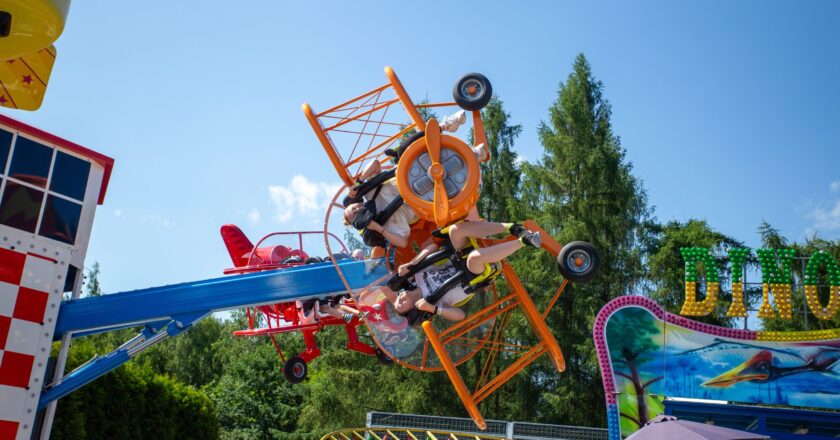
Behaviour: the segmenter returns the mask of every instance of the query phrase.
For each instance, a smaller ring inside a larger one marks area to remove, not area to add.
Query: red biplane
[[[443,126],[433,117],[424,120],[423,115],[441,108],[457,106],[471,114],[474,146],[487,142],[480,110],[491,100],[492,87],[482,74],[467,74],[457,81],[453,90],[454,102],[415,104],[391,68],[385,67],[388,83],[319,113],[304,103],[303,111],[344,186],[335,196],[326,213],[324,236],[328,250],[330,229],[345,206],[340,203],[371,161],[378,161],[382,170],[395,166],[394,177],[400,196],[420,219],[411,225],[409,245],[398,249],[375,248],[370,255],[380,257],[390,270],[410,260],[435,229],[462,221],[472,213],[480,194],[480,166],[471,146],[456,136],[442,133]],[[550,298],[546,291],[540,299],[542,311],[525,290],[511,265],[502,261],[502,282],[491,283],[485,293],[474,297],[464,308],[467,318],[454,324],[431,316],[417,328],[397,314],[385,291],[386,277],[362,290],[352,290],[338,264],[333,263],[357,305],[377,311],[366,315],[365,323],[379,348],[401,366],[422,371],[445,371],[470,415],[481,429],[486,426],[477,405],[525,367],[546,353],[559,373],[565,369],[563,354],[545,319],[569,281],[584,282],[595,276],[599,265],[599,255],[589,243],[575,242],[562,246],[536,224],[529,221],[524,226],[541,232],[543,249],[555,257],[564,280]],[[471,392],[457,368],[481,352],[485,353],[480,359],[482,369]],[[534,333],[531,339],[507,336],[506,329],[515,313],[522,314]],[[500,240],[479,240],[477,245],[486,246],[512,238]]]
[[[391,360],[380,349],[360,341],[356,330],[362,323],[356,315],[346,319],[327,315],[321,316],[318,305],[319,299],[302,300],[246,308],[249,329],[234,332],[234,336],[269,336],[284,366],[284,375],[290,383],[299,383],[306,378],[308,370],[307,364],[319,356],[321,352],[314,335],[328,326],[341,326],[345,328],[348,338],[347,348],[367,355],[376,356],[383,364],[390,364]],[[221,235],[235,267],[223,270],[225,274],[240,274],[297,267],[302,265],[323,264],[350,258],[350,254],[342,241],[333,234],[328,235],[339,247],[339,251],[323,258],[304,252],[304,236],[311,235],[321,236],[323,231],[279,232],[268,234],[254,245],[237,226],[228,224],[221,227]],[[302,333],[306,350],[287,359],[275,335],[298,331]],[[265,244],[271,238],[291,238],[298,242],[289,246],[281,244]],[[356,308],[352,299],[335,297],[329,300],[340,303]]]

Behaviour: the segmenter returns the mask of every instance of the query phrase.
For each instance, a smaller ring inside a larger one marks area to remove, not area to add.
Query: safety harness
[[[368,229],[369,222],[374,221],[382,226],[404,203],[403,198],[399,196],[395,197],[384,209],[377,211],[375,200],[385,183],[394,177],[396,171],[392,169],[378,174],[365,182],[361,182],[355,188],[357,192],[355,197],[348,196],[344,200],[345,207],[353,203],[363,203],[363,207],[357,212],[352,224],[359,232],[365,244],[374,247],[387,247],[387,241],[381,233]],[[373,190],[373,195],[369,197],[365,196]],[[367,201],[363,201],[366,197]]]
[[[479,274],[472,273],[467,266],[467,255],[473,250],[479,248],[477,240],[471,237],[469,238],[470,244],[459,251],[454,250],[449,234],[449,226],[432,232],[435,237],[444,239],[441,249],[429,255],[416,264],[409,266],[409,271],[402,276],[395,274],[391,276],[387,282],[388,287],[394,292],[405,289],[417,289],[413,276],[430,266],[448,259],[456,269],[456,273],[441,284],[425,299],[434,305],[450,290],[459,285],[464,287],[464,291],[469,296],[457,306],[461,306],[470,300],[476,292],[488,286],[501,272],[499,264],[485,264],[484,271]],[[419,320],[422,322],[432,316],[429,312],[411,314],[408,318],[412,326]]]
[[[375,200],[385,183],[395,177],[396,168],[380,173],[364,182],[357,181],[355,197],[346,196],[343,202],[345,208],[353,203],[363,203],[363,208],[357,212],[352,224],[359,232],[365,244],[374,247],[387,247],[387,241],[381,233],[368,229],[367,226],[373,221],[384,226],[385,222],[405,203],[402,196],[395,197],[382,211],[377,211]],[[424,132],[420,131],[403,140],[397,150],[390,149],[385,151],[385,154],[394,158],[394,163],[398,162],[401,155],[412,143],[423,136]],[[370,191],[375,191],[371,197],[365,197]]]

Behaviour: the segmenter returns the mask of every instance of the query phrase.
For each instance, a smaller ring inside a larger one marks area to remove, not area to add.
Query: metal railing
[[[533,440],[555,439],[574,440],[608,440],[608,433],[607,429],[533,423],[487,420],[487,429],[483,431],[479,430],[471,419],[466,418],[443,417],[407,414],[374,412],[368,412],[366,425],[369,429],[398,428],[414,430],[430,430],[434,432],[460,433],[458,438],[463,438],[464,435],[477,436],[512,439]]]
[[[322,440],[443,440],[441,439],[454,440],[468,439],[475,440],[502,440],[502,437],[486,435],[480,435],[472,433],[462,433],[445,431],[398,428],[386,428],[369,428],[347,429],[333,432],[322,437]]]

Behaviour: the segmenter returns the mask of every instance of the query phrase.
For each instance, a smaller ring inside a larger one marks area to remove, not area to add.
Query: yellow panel
[[[10,18],[10,20],[0,20],[9,22],[8,35],[0,37],[0,60],[6,60],[19,57],[25,54],[50,46],[62,33],[68,9],[70,4],[70,0],[0,0],[0,16]]]
[[[16,109],[29,110],[37,110],[41,105],[49,80],[56,55],[56,50],[54,45],[20,57],[0,62],[0,106]]]

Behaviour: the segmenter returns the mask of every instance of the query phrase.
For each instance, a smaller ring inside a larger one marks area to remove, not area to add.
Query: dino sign
[[[593,331],[604,383],[610,430],[627,436],[665,410],[664,397],[717,400],[721,401],[831,409],[840,409],[840,328],[795,332],[754,331],[719,327],[698,322],[668,312],[649,298],[641,296],[618,297],[606,305],[597,316]]]

